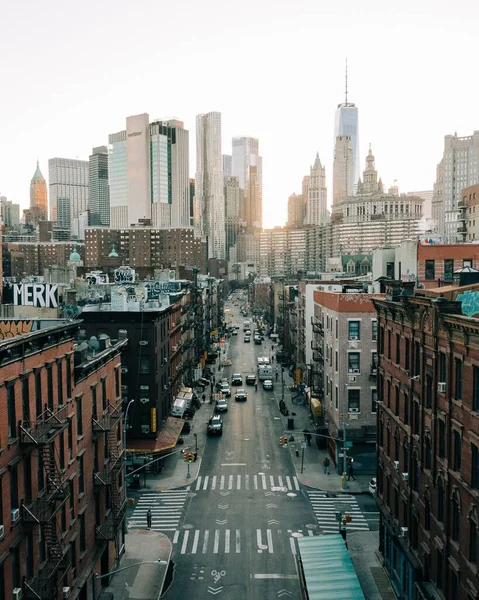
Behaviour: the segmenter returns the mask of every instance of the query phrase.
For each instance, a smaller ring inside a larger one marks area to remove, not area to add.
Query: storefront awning
[[[159,453],[171,449],[175,447],[182,430],[185,420],[173,417],[168,417],[164,426],[159,432],[157,439],[127,440],[127,452],[138,453]]]

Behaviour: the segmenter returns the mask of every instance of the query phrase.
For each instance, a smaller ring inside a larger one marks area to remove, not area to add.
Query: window
[[[439,419],[438,422],[438,456],[441,458],[445,458],[446,454],[446,441],[445,422]]]
[[[442,590],[443,589],[444,581],[444,575],[443,571],[444,567],[443,562],[443,556],[441,551],[437,549],[436,556],[436,582],[438,589]]]
[[[413,401],[413,433],[418,434],[419,434],[420,428],[420,418],[419,403],[415,401]]]
[[[358,352],[349,352],[348,355],[348,372],[351,373],[359,373],[360,371],[360,353]]]
[[[425,450],[424,459],[424,465],[425,469],[430,470],[432,465],[432,459],[431,440],[429,436],[425,436],[425,441],[424,452]]]
[[[348,324],[348,339],[351,340],[359,340],[360,338],[360,321],[349,321]]]
[[[472,259],[464,259],[463,262],[463,268],[470,267],[468,268],[473,268]]]
[[[410,410],[409,397],[405,392],[404,397],[404,412],[403,421],[405,425],[409,425],[410,417],[409,419]]]
[[[360,389],[348,389],[348,411],[351,412],[359,412],[360,410]]]
[[[372,389],[371,392],[371,411],[372,413],[376,413],[377,411],[377,389]]]
[[[414,491],[419,491],[419,477],[420,479],[419,462],[418,458],[415,454],[413,457],[412,464],[412,469],[411,486]]]
[[[380,334],[379,337],[380,354],[384,355],[384,336],[385,332],[384,331],[384,327],[381,327],[379,331]]]
[[[426,377],[426,387],[425,404],[426,408],[432,408],[433,384],[431,375],[427,374]]]
[[[58,403],[59,405],[63,405],[64,401],[63,386],[63,375],[62,368],[63,366],[61,361],[60,360],[57,364],[57,379],[58,399]]]
[[[82,396],[78,396],[77,399],[77,409],[76,413],[77,421],[77,436],[79,437],[83,435],[83,429],[82,408]]]
[[[453,462],[452,460],[453,466],[454,471],[461,471],[461,464],[462,442],[462,438],[461,433],[454,429],[453,434]]]
[[[42,399],[42,391],[41,374],[41,370],[37,370],[35,373],[35,394],[36,416],[38,417],[42,414],[43,410]]]
[[[472,403],[472,409],[475,411],[479,411],[479,367],[473,365],[473,380]]]
[[[446,354],[440,351],[439,356],[439,381],[445,383],[446,381]]]
[[[80,552],[82,553],[86,551],[86,532],[85,519],[85,515],[83,512],[80,517]]]
[[[83,455],[77,457],[78,463],[78,488],[79,494],[81,494],[85,492],[84,486],[85,482],[84,477],[84,466]]]
[[[460,509],[458,499],[454,498],[452,503],[451,522],[451,534],[452,540],[459,543],[460,537]]]
[[[97,394],[96,385],[91,386],[91,393],[92,411],[92,415],[94,419],[98,419],[97,402]]]
[[[449,282],[453,280],[454,264],[454,260],[452,259],[445,259],[444,262],[444,276],[443,274],[444,281],[448,281]]]
[[[47,366],[47,399],[48,407],[53,410],[53,402],[54,404],[53,395],[53,383],[52,364],[48,365]]]
[[[120,386],[120,375],[119,368],[115,368],[115,390],[116,398],[119,398],[121,393]]]
[[[149,356],[141,356],[140,359],[139,366],[139,370],[140,374],[149,374],[150,370],[149,361]]]
[[[462,366],[463,364],[461,358],[456,358],[455,361],[455,400],[462,400],[462,389],[463,385],[462,370]]]
[[[372,341],[377,341],[378,325],[377,321],[373,320],[375,321],[372,321]]]
[[[424,502],[424,529],[427,531],[431,530],[430,529],[430,517],[431,509],[429,497],[426,496]]]
[[[108,404],[107,389],[107,382],[106,377],[103,377],[101,381],[102,402],[102,408],[104,412],[107,408]]]
[[[435,278],[435,260],[426,260],[425,263],[425,279],[428,280],[434,280]]]
[[[471,562],[477,566],[478,556],[479,558],[478,547],[478,535],[477,524],[470,518],[469,527],[469,558],[470,562]]]
[[[420,352],[420,342],[415,340],[414,345],[414,376],[420,376],[421,357]]]
[[[12,439],[16,438],[16,417],[15,394],[15,390],[14,385],[7,385],[7,409],[8,413],[7,417],[8,421],[8,438]]]
[[[438,480],[437,485],[437,496],[438,502],[437,515],[438,521],[442,523],[444,522],[445,508],[445,495],[444,488],[442,480]]]
[[[339,355],[338,351],[335,351],[335,371],[338,372],[339,368]]]
[[[335,388],[335,408],[338,409],[339,407],[339,389],[337,385]]]
[[[471,443],[471,487],[477,489],[479,488],[479,451],[477,446]]]
[[[409,370],[410,368],[410,341],[407,337],[405,340],[405,370]]]
[[[339,330],[339,326],[338,319],[336,319],[335,322],[335,338],[338,339]]]
[[[69,356],[67,356],[65,360],[66,364],[66,376],[67,394],[67,398],[70,399],[72,394],[72,388],[71,367],[71,360]]]
[[[400,333],[397,333],[396,336],[396,364],[400,364],[401,362],[401,337]]]
[[[400,408],[400,390],[399,386],[395,386],[395,411],[394,411],[396,416],[399,416]]]
[[[387,346],[388,346],[387,350],[388,352],[387,356],[390,360],[392,358],[391,349],[391,337],[392,335],[390,330],[388,330],[388,342]]]
[[[22,410],[23,420],[28,421],[30,420],[29,395],[29,380],[28,376],[22,379]]]

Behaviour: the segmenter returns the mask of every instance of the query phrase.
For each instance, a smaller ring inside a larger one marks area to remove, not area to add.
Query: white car
[[[263,381],[263,389],[266,390],[273,390],[273,381],[269,379],[267,379]]]
[[[377,482],[376,477],[374,477],[370,480],[369,485],[369,492],[373,495],[375,495],[377,490]]]
[[[221,384],[220,391],[224,396],[229,397],[231,396],[231,391],[230,387],[228,383],[224,383],[222,382]]]

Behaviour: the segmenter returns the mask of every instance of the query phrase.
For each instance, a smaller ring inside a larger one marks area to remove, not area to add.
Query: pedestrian
[[[206,396],[203,392],[202,398],[202,402],[205,403],[206,399]]]
[[[152,516],[151,509],[148,509],[147,512],[146,516],[147,522],[147,528],[150,529],[151,529],[152,521]]]
[[[354,475],[354,470],[352,462],[350,462],[348,469],[348,475],[347,480],[349,481],[352,477],[356,482],[356,479]]]
[[[328,457],[326,456],[323,461],[324,474],[330,474],[330,461]]]

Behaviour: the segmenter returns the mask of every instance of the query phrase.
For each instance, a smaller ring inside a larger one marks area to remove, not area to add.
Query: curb
[[[167,535],[160,532],[159,533],[161,534],[162,538],[168,541],[169,548],[169,552],[167,560],[168,563],[166,568],[164,571],[163,577],[161,583],[160,592],[158,596],[158,600],[162,597],[163,593],[163,590],[167,574],[170,567],[171,559],[173,551],[173,546],[171,541]]]

